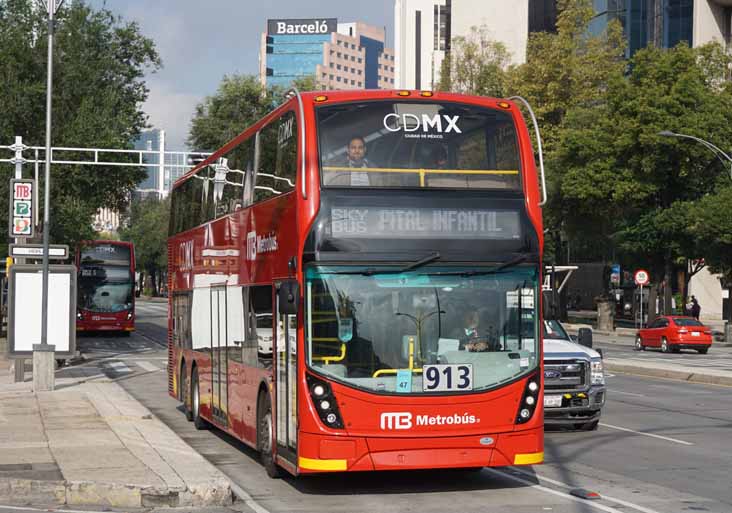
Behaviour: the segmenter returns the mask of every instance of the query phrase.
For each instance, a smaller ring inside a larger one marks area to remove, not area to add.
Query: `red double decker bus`
[[[78,290],[76,331],[114,331],[129,335],[134,329],[135,305],[134,306],[135,270],[134,245],[130,242],[104,240],[82,241],[77,248],[76,259],[78,274],[77,286]]]
[[[293,475],[318,472],[537,464],[543,461],[542,361],[540,292],[543,244],[540,189],[528,130],[517,104],[506,100],[417,91],[330,92],[291,94],[286,102],[181,178],[173,188],[169,248],[169,392],[184,403],[186,414],[200,429],[212,425],[256,448],[271,477],[284,469]]]

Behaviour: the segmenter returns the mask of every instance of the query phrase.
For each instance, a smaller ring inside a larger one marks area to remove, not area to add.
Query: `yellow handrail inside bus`
[[[336,356],[319,357],[315,356],[311,357],[313,361],[322,361],[326,365],[327,365],[333,362],[339,362],[345,359],[346,353],[346,344],[341,343],[341,351],[340,355]],[[313,339],[316,340],[318,339]]]
[[[414,373],[421,373],[423,369],[414,367],[414,337],[410,336],[408,340],[408,353],[409,351],[408,364],[409,366],[407,370],[409,370]],[[375,371],[372,377],[375,378],[387,374],[397,374],[400,369],[383,369]]]

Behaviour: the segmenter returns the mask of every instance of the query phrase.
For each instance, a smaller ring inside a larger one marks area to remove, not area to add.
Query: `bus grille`
[[[586,361],[570,359],[572,360],[553,360],[544,362],[545,383],[544,387],[546,391],[566,391],[581,390],[585,389],[588,382],[588,377],[589,367]]]

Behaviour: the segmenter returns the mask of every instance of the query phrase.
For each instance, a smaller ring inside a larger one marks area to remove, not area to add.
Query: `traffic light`
[[[9,257],[6,257],[6,276],[9,276],[10,267],[14,264],[13,259],[11,256],[7,256]]]

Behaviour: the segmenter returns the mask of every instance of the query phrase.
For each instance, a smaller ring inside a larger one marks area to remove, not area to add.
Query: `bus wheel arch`
[[[180,366],[179,374],[178,393],[179,399],[182,403],[183,411],[186,418],[189,422],[193,420],[193,413],[191,405],[192,403],[192,389],[189,382],[185,358],[182,358]]]
[[[257,449],[259,453],[261,462],[270,478],[277,478],[281,476],[281,472],[275,461],[272,442],[274,437],[274,427],[272,419],[272,407],[271,398],[264,382],[260,387],[258,395],[257,406]]]
[[[191,400],[192,419],[195,427],[199,430],[203,430],[208,429],[209,425],[207,421],[200,416],[200,385],[198,375],[198,369],[194,361],[191,367],[190,394]]]

